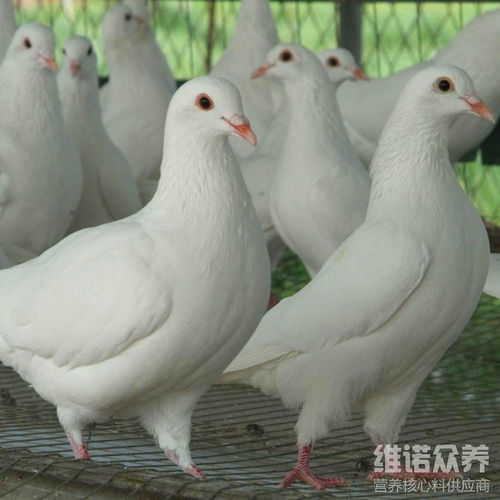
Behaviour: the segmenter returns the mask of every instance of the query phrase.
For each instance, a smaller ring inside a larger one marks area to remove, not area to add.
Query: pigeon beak
[[[70,67],[71,75],[74,77],[79,70],[80,68],[80,64],[78,61],[72,60],[70,62]]]
[[[39,54],[40,59],[42,60],[45,66],[54,71],[57,71],[58,69],[56,61],[54,57],[49,57],[42,55],[44,54]]]
[[[273,63],[266,63],[257,68],[256,70],[252,72],[251,76],[252,78],[256,78],[264,76],[270,68],[274,67],[277,64]]]
[[[222,117],[222,120],[229,124],[234,134],[239,136],[254,146],[257,144],[257,139],[248,121],[245,116],[235,114],[229,119]]]
[[[369,81],[370,79],[360,67],[355,67],[352,71],[354,78]]]
[[[495,123],[495,117],[493,114],[484,103],[476,94],[471,93],[460,97],[470,108],[470,110],[474,113],[490,122]]]

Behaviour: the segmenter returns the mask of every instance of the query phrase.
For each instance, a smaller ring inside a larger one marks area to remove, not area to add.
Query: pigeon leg
[[[91,422],[91,418],[83,415],[73,410],[57,407],[57,413],[60,424],[63,428],[68,439],[76,459],[91,459],[87,448],[83,441],[82,429]]]
[[[182,466],[178,454],[173,450],[168,448],[164,448],[165,455],[174,463],[182,469],[186,473],[196,478],[201,479],[205,479],[206,475],[192,462],[187,466]]]
[[[318,490],[322,490],[329,486],[338,487],[347,485],[347,482],[341,478],[321,478],[314,475],[309,468],[309,463],[312,450],[312,444],[301,446],[299,446],[297,462],[296,466],[284,478],[280,486],[284,488],[297,481],[301,481]]]
[[[66,435],[70,443],[73,452],[76,459],[89,459],[91,458],[89,454],[87,446],[83,442],[82,438],[79,439],[73,436],[70,432],[66,431]]]
[[[142,423],[147,430],[157,438],[160,447],[168,458],[187,474],[199,479],[205,478],[205,474],[195,465],[191,457],[189,446],[191,430],[191,417],[194,406],[206,387],[204,386],[193,391],[178,392],[165,395],[161,401],[156,401],[150,406],[144,408]]]

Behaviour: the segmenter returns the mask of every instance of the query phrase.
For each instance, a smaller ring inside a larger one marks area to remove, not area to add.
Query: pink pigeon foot
[[[277,295],[271,293],[268,303],[267,310],[269,310],[271,309],[279,303],[279,299]]]
[[[75,459],[89,459],[91,458],[89,454],[88,449],[84,444],[83,442],[79,442],[73,438],[72,434],[67,433],[67,436],[71,446],[73,452],[75,457]]]
[[[205,479],[206,475],[193,463],[186,467],[179,466],[179,459],[178,455],[175,451],[168,448],[164,448],[164,452],[167,457],[174,463],[180,467],[185,473],[190,475],[198,479]]]
[[[416,472],[405,470],[403,470],[399,472],[393,472],[389,473],[385,472],[374,472],[368,475],[366,479],[370,481],[374,481],[378,479],[384,478],[388,478],[404,480],[418,480],[420,479],[425,481],[437,479],[451,479],[460,478],[463,476],[457,472]]]
[[[312,449],[312,445],[308,445],[299,447],[297,464],[284,478],[280,486],[284,488],[297,481],[301,481],[318,490],[322,490],[329,486],[336,487],[346,486],[347,482],[341,478],[321,478],[314,475],[309,468],[309,462]]]

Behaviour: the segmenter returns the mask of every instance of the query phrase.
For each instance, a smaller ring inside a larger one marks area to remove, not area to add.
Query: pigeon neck
[[[288,107],[288,112],[290,117],[283,151],[288,157],[291,155],[295,156],[305,152],[313,151],[317,154],[324,155],[330,158],[335,155],[353,154],[349,144],[347,134],[341,119],[337,102],[326,74],[318,78],[303,79],[285,83],[286,103]],[[324,162],[317,162],[317,168],[324,166]],[[298,162],[283,162],[291,166]],[[315,168],[315,165],[310,165],[310,168]]]
[[[163,215],[167,214],[170,220],[176,217],[197,220],[201,223],[208,217],[213,210],[218,211],[228,210],[244,198],[244,182],[226,136],[214,135],[207,135],[206,131],[190,127],[185,128],[167,119],[161,175],[155,196],[147,207],[155,213]]]
[[[456,182],[449,158],[447,133],[451,122],[451,118],[440,116],[434,113],[412,106],[397,107],[387,122],[380,138],[378,147],[370,167],[372,183],[368,213],[372,214],[387,209],[393,216],[403,207],[418,207],[419,211],[424,203],[430,206],[433,199],[437,207],[441,203],[442,183]]]
[[[144,39],[131,44],[117,48],[112,47],[107,49],[106,53],[110,72],[110,85],[113,85],[113,80],[120,86],[126,85],[130,81],[137,82],[137,79],[143,79],[142,77],[151,75],[151,69],[148,65],[148,58],[144,57]]]
[[[0,106],[4,120],[9,120],[9,127],[11,131],[16,131],[23,137],[28,137],[26,133],[32,128],[38,135],[42,129],[47,136],[52,132],[59,133],[63,125],[63,119],[55,74],[51,70],[24,66],[10,60],[4,60],[0,70]]]
[[[74,78],[65,73],[60,73],[58,80],[60,97],[62,102],[65,121],[74,138],[85,138],[93,140],[95,137],[99,137],[105,132],[100,109],[99,96],[99,92],[97,82],[97,75],[91,75],[84,79]]]

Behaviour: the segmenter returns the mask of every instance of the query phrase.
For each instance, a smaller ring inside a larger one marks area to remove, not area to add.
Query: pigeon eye
[[[334,67],[339,65],[339,62],[337,58],[332,56],[328,60],[328,65]]]
[[[436,91],[440,93],[447,93],[454,90],[454,85],[452,80],[446,77],[441,77],[436,80],[436,81],[434,85],[435,92]]]
[[[124,17],[124,18],[126,21],[130,21],[132,18],[132,14],[130,13],[126,13]]]
[[[90,56],[92,53],[92,48],[90,45],[87,51],[87,55]]]
[[[25,38],[23,42],[24,46],[28,49],[30,49],[32,46],[31,42],[29,38]]]
[[[214,106],[214,104],[212,100],[209,96],[205,94],[200,94],[196,99],[196,103],[197,107],[206,111],[211,110]]]
[[[292,60],[293,59],[293,55],[292,54],[289,50],[284,50],[280,55],[280,60],[284,62],[288,62]]]
[[[66,55],[66,51],[64,47],[62,50],[63,55]]]

